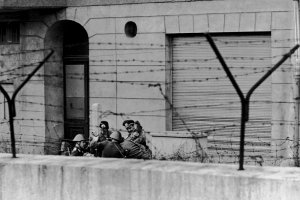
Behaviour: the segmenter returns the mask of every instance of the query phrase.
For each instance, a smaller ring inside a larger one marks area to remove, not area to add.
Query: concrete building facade
[[[224,71],[206,41],[203,33],[209,32],[216,41],[239,83],[244,93],[285,54],[295,45],[296,19],[294,15],[298,12],[297,1],[287,0],[232,0],[188,1],[137,0],[119,1],[115,0],[101,1],[94,0],[86,1],[65,0],[57,1],[32,1],[21,2],[4,1],[0,3],[0,23],[19,23],[19,42],[1,43],[1,80],[5,89],[12,92],[32,70],[34,65],[45,57],[52,48],[55,53],[33,79],[22,89],[17,99],[17,116],[15,121],[17,148],[19,153],[58,154],[60,141],[64,138],[71,139],[77,133],[83,133],[87,136],[94,127],[91,119],[93,105],[98,105],[98,119],[109,121],[111,128],[122,129],[122,120],[129,119],[139,120],[147,132],[157,134],[165,131],[182,136],[178,131],[192,134],[204,134],[208,136],[208,154],[212,155],[214,161],[222,162],[221,158],[215,155],[230,155],[235,158],[238,151],[240,107],[239,99],[225,75]],[[297,90],[293,59],[288,59],[260,88],[253,96],[253,107],[250,107],[250,120],[247,128],[246,151],[255,153],[249,157],[249,161],[260,159],[260,155],[271,164],[279,165],[284,160],[289,160],[295,157],[295,139],[298,134],[297,106],[296,97]],[[7,108],[2,105],[1,127],[2,141],[9,141],[7,122]],[[5,152],[9,147],[9,142],[1,144]]]

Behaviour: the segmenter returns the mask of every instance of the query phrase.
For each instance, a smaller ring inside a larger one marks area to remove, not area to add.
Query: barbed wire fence
[[[25,80],[21,82],[21,84],[17,86],[17,88],[13,91],[12,96],[9,96],[8,92],[3,88],[1,84],[0,85],[0,90],[5,98],[8,105],[9,118],[10,134],[11,149],[13,158],[16,158],[16,150],[15,139],[14,122],[14,118],[16,115],[16,108],[15,103],[16,97],[18,93],[39,69],[43,66],[46,61],[50,58],[54,51],[52,49],[51,52],[37,65],[33,71],[26,76]]]
[[[218,61],[217,57],[205,59],[180,59],[169,61],[164,60],[128,59],[94,59],[91,56],[89,65],[94,67],[109,66],[115,66],[115,63],[121,63],[117,66],[132,66],[155,66],[159,69],[127,70],[119,72],[94,72],[90,74],[89,82],[99,82],[117,84],[124,84],[143,87],[143,89],[157,88],[162,98],[169,104],[169,108],[153,110],[137,110],[125,113],[121,113],[109,110],[101,111],[98,115],[104,118],[111,116],[132,117],[132,118],[146,115],[155,118],[162,118],[165,116],[155,114],[158,112],[172,112],[179,116],[185,132],[189,133],[196,143],[196,151],[185,152],[180,144],[173,154],[165,155],[156,148],[156,159],[195,161],[200,162],[233,163],[238,163],[239,159],[238,149],[239,127],[240,127],[239,118],[229,119],[224,116],[201,116],[199,119],[199,127],[198,131],[191,129],[185,117],[180,117],[180,109],[213,108],[216,112],[221,107],[225,107],[235,105],[239,105],[239,101],[224,102],[221,104],[215,104],[199,105],[199,104],[176,107],[164,92],[162,88],[170,83],[163,81],[128,81],[116,80],[112,78],[98,78],[99,75],[136,74],[138,75],[148,73],[165,72],[172,69],[165,69],[166,63],[191,63],[195,66],[187,68],[182,67],[176,70],[200,70],[204,66],[197,66],[198,62],[207,63],[207,67],[214,75],[216,71],[223,71],[222,67],[212,67],[209,62],[213,60]],[[271,149],[271,133],[270,131],[268,136],[258,134],[257,131],[274,125],[283,127],[288,126],[294,126],[295,121],[278,121],[274,120],[266,121],[258,119],[248,121],[249,126],[254,126],[246,130],[246,135],[251,137],[249,141],[245,140],[245,163],[250,164],[264,165],[269,162],[272,165],[277,165],[282,160],[295,158],[284,158],[280,152],[295,148],[292,138],[278,139],[272,139],[277,144]],[[61,142],[55,137],[46,137],[38,133],[25,133],[20,130],[16,135],[16,144],[19,149],[41,147],[55,148]],[[19,72],[20,69],[34,66],[40,61],[36,60],[31,60],[31,62],[12,69],[4,70],[0,71],[0,77],[7,77],[3,82],[9,83],[28,75]],[[232,75],[238,77],[246,78],[253,74],[257,74],[262,75],[268,72],[273,66],[265,66],[266,67],[229,66],[229,69],[238,68],[248,70],[244,73]],[[64,126],[64,121],[54,120],[47,120],[36,118],[27,118],[26,117],[15,118],[16,123],[26,122],[33,127],[37,126],[41,123],[50,122]],[[198,78],[175,81],[173,83],[187,82],[199,84],[212,81],[218,81],[229,78],[225,74],[202,78]],[[101,45],[119,45],[127,47],[140,46],[156,47],[160,50],[167,47],[165,44],[143,43],[138,44],[124,43],[89,43],[94,46]],[[2,128],[1,134],[2,138],[1,143],[2,151],[6,152],[10,152],[8,135],[9,131]],[[263,58],[249,57],[245,56],[237,57],[224,57],[224,59],[239,60],[246,60],[250,62],[257,59],[273,59],[280,58],[284,55],[279,55]],[[59,109],[63,109],[62,107],[55,105],[31,101],[21,100],[16,99],[16,102],[25,105],[35,105],[55,107]],[[47,49],[38,49],[22,52],[7,52],[0,55],[3,56],[10,56],[44,51]],[[203,147],[199,142],[198,133],[205,133],[208,137],[208,148]],[[279,71],[285,73],[293,73],[293,64],[285,64]],[[64,78],[60,75],[48,75],[44,73],[38,73],[33,76],[39,78],[51,77]],[[264,104],[280,103],[287,104],[295,103],[291,101],[279,101],[265,100]],[[270,41],[248,41],[252,45],[268,42]],[[227,45],[233,45],[238,42],[225,42],[216,39],[216,42],[222,42]],[[8,123],[5,119],[0,122],[0,127],[4,127]],[[80,79],[75,72],[73,76],[67,77],[73,79]],[[250,102],[252,103],[263,102],[260,100],[255,100]],[[154,131],[145,130],[149,135]],[[189,45],[195,43],[184,43],[183,46]],[[294,39],[287,39],[286,42],[290,42]],[[273,40],[274,43],[283,41]],[[0,105],[6,104],[4,100]],[[150,144],[155,149],[155,144]],[[94,50],[101,50],[98,47]],[[61,62],[53,60],[51,62]],[[261,147],[259,150],[257,146]]]

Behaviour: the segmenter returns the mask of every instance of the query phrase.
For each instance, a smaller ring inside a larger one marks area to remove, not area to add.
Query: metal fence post
[[[295,45],[292,49],[279,60],[270,70],[253,85],[247,93],[246,97],[245,98],[243,94],[234,78],[229,69],[220,52],[219,51],[212,38],[208,33],[204,34],[216,55],[223,68],[230,80],[240,98],[241,104],[241,120],[240,141],[240,147],[239,166],[239,170],[244,170],[243,163],[244,165],[244,156],[245,134],[245,123],[248,121],[249,117],[249,108],[250,98],[255,89],[264,81],[283,63],[299,48],[299,44]]]
[[[16,116],[15,101],[16,96],[18,93],[30,79],[44,64],[50,57],[54,52],[52,49],[51,52],[44,58],[42,62],[39,63],[39,64],[26,78],[17,88],[13,93],[12,97],[10,98],[8,94],[5,90],[0,83],[0,90],[3,94],[7,101],[9,109],[9,119],[10,129],[11,143],[12,157],[15,158],[16,158],[15,136],[14,131],[14,117]]]

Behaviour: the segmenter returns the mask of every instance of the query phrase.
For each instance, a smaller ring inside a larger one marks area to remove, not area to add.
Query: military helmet
[[[105,128],[109,129],[109,123],[106,121],[101,121],[99,127],[101,128]],[[102,127],[103,124],[105,127]]]
[[[86,141],[86,140],[82,134],[78,134],[74,137],[73,141],[75,142]]]
[[[132,120],[127,120],[123,121],[123,126],[125,126],[127,124],[133,124],[135,122]]]
[[[121,133],[118,131],[114,131],[110,136],[111,139],[114,139],[118,141],[118,142],[122,142],[123,139]]]

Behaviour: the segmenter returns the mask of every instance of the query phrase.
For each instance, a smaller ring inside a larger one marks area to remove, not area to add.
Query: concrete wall
[[[292,1],[290,4],[282,1],[233,1],[178,2],[174,3],[137,4],[106,6],[70,7],[66,10],[67,18],[72,19],[82,24],[89,34],[90,44],[91,73],[119,72],[115,74],[96,75],[96,80],[115,80],[119,82],[109,83],[91,82],[90,103],[101,103],[102,107],[102,112],[109,113],[109,112],[125,114],[120,117],[108,114],[103,116],[117,128],[122,128],[120,124],[126,117],[138,119],[144,124],[146,130],[153,131],[166,130],[165,120],[167,115],[165,111],[167,109],[165,101],[157,88],[150,88],[146,85],[152,81],[164,83],[166,79],[165,74],[157,72],[139,74],[125,73],[127,71],[163,70],[168,59],[165,54],[167,47],[165,40],[166,34],[198,33],[207,32],[241,32],[272,31],[272,40],[278,41],[286,37],[293,38],[292,15]],[[134,38],[127,38],[124,33],[124,26],[127,21],[134,21],[137,25],[139,34]],[[282,55],[288,48],[282,48],[293,46],[290,40],[284,45],[277,41],[272,52],[272,56]],[[282,110],[274,112],[274,119],[282,118],[286,119],[292,118],[289,113],[284,114]],[[281,130],[274,129],[275,135],[282,135],[282,130],[288,128],[281,126]],[[291,89],[290,84],[281,83],[279,86]],[[279,78],[286,80],[291,80],[286,73]],[[274,93],[274,101],[278,102],[278,95]],[[291,108],[292,104],[284,104],[285,108]],[[293,99],[289,94],[285,96],[289,100]],[[101,61],[94,58],[103,58]],[[274,85],[274,91],[278,89]],[[131,84],[126,81],[135,82]],[[277,104],[275,106],[283,107]]]
[[[154,133],[150,133],[147,138],[147,142],[152,151],[153,158],[160,160],[170,160],[191,161],[208,162],[209,158],[208,156],[207,141],[207,134],[196,134],[192,135],[192,134],[186,131],[165,131],[167,132]]]
[[[300,168],[255,167],[245,166],[246,171],[238,171],[236,165],[220,165],[192,163],[169,161],[153,161],[114,159],[107,159],[95,158],[47,156],[19,155],[17,159],[12,159],[10,154],[1,154],[0,157],[0,199],[5,200],[13,199],[18,200],[78,200],[76,199],[89,200],[99,199],[106,200],[145,200],[184,200],[200,199],[211,200],[221,199],[240,200],[255,200],[259,199],[270,200],[294,200],[299,199],[300,193]]]

